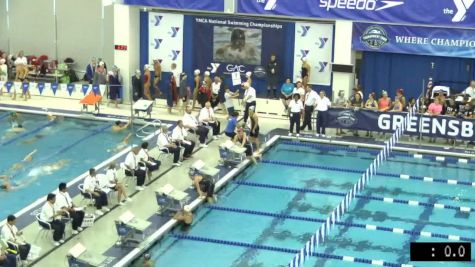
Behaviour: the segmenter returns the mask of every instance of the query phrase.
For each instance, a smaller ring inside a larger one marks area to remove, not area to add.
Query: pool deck
[[[190,188],[191,182],[187,175],[189,166],[198,159],[202,160],[209,166],[214,167],[218,165],[219,156],[216,149],[223,139],[210,142],[208,148],[195,150],[193,158],[179,167],[173,167],[168,163],[164,163],[160,169],[154,173],[151,181],[146,189],[140,192],[136,191],[134,186],[129,186],[127,189],[133,200],[124,206],[118,206],[113,195],[112,200],[111,211],[98,219],[92,227],[75,236],[71,237],[71,229],[67,226],[66,233],[67,241],[59,247],[53,247],[50,238],[37,238],[38,228],[33,215],[43,204],[35,205],[23,211],[17,222],[18,228],[23,230],[27,241],[41,248],[40,257],[33,265],[38,266],[69,266],[65,257],[70,248],[80,242],[90,250],[108,257],[107,266],[111,266],[132,250],[114,246],[117,239],[114,221],[126,211],[131,211],[138,218],[145,219],[152,223],[144,232],[149,236],[161,226],[169,221],[169,217],[156,215],[157,207],[155,196],[155,190],[159,187],[170,182],[176,189],[186,191],[193,201],[196,197],[196,193]],[[0,99],[0,110],[5,109],[9,110],[14,109],[37,112],[45,112],[44,107],[48,107],[48,112],[80,115],[80,106],[76,100],[61,99],[45,97],[36,97],[28,101],[12,101],[4,97]],[[288,120],[276,113],[260,113],[260,125],[262,137],[266,140],[275,135],[287,135]],[[445,145],[422,143],[421,145],[403,141],[397,145],[402,148],[419,149],[445,154],[449,152],[459,154],[464,154],[469,158],[475,158],[475,150],[462,147],[445,147]],[[101,108],[101,118],[116,119],[130,117],[130,106],[121,104],[119,109],[105,106]],[[335,142],[362,143],[372,146],[379,146],[383,144],[383,140],[379,140],[349,136],[320,140],[324,142]],[[160,100],[158,104],[153,110],[151,118],[169,122],[176,121],[182,117],[177,111],[169,115]],[[258,108],[264,106],[269,110],[282,110],[280,101],[270,101],[258,102]],[[71,193],[76,204],[81,202],[76,183],[69,185]],[[315,139],[314,135],[308,132],[303,132],[301,139]],[[223,115],[218,115],[222,123],[222,130],[225,125],[225,119]],[[114,160],[122,161],[126,150]],[[230,170],[221,168],[221,178]],[[330,135],[334,133],[333,129],[328,129]],[[158,151],[151,150],[152,155]],[[92,212],[91,207],[87,211]]]

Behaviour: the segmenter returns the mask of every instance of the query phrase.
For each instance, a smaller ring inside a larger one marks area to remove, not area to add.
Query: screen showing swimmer
[[[214,43],[213,50],[214,50],[213,57],[214,61],[239,64],[260,65],[261,63],[262,37],[262,30],[249,28],[245,29],[222,26],[214,26]]]

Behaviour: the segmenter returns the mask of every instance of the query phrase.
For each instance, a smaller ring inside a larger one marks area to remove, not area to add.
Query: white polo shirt
[[[302,87],[298,88],[294,88],[294,90],[292,94],[299,94],[301,97],[305,95],[305,93],[306,93],[304,88]]]
[[[462,93],[462,94],[466,95],[470,95],[470,96],[472,99],[475,98],[475,88],[473,88],[469,86],[469,87],[466,88]]]
[[[70,196],[68,192],[59,192],[56,194],[55,209],[61,209],[65,207],[68,208],[72,208],[73,204],[72,198]]]
[[[124,164],[129,168],[133,170],[136,170],[138,166],[138,162],[140,161],[139,155],[135,155],[133,151],[130,151],[127,155],[125,159]]]
[[[308,91],[310,92],[306,92],[304,99],[305,106],[315,106],[318,101],[320,100],[320,96],[313,90]]]
[[[20,65],[26,65],[28,64],[27,59],[26,57],[17,57],[14,62],[14,64],[15,66]]]
[[[96,177],[93,177],[89,175],[85,178],[83,185],[84,192],[93,191],[100,186],[99,185],[98,181]]]
[[[303,109],[303,104],[301,100],[300,99],[296,101],[293,99],[292,99],[289,104],[290,112],[293,113],[298,113],[302,111]]]
[[[225,102],[224,104],[226,108],[229,108],[234,107],[234,101],[233,103],[232,93],[228,92],[226,92],[225,95]]]
[[[0,233],[1,239],[5,242],[9,241],[14,242],[16,241],[17,237],[18,230],[16,226],[15,225],[11,225],[7,223],[5,223],[5,224],[2,228]]]
[[[142,148],[139,152],[137,156],[140,159],[138,160],[148,161],[149,159],[148,151],[149,150],[145,149]]]
[[[256,101],[256,90],[252,87],[250,87],[245,91],[244,96],[245,101],[246,99],[246,103],[250,103]]]
[[[172,134],[172,139],[175,140],[184,141],[186,136],[188,135],[188,133],[185,128],[181,128],[178,126],[177,126],[173,129]]]
[[[171,140],[169,136],[168,135],[164,133],[160,133],[157,139],[157,144],[160,150],[171,144]]]
[[[212,93],[216,95],[218,94],[221,86],[221,83],[217,83],[213,82],[211,88],[212,86],[211,90],[212,88]]]
[[[182,119],[183,123],[183,125],[187,127],[194,128],[198,127],[198,121],[195,116],[194,116],[190,114],[185,113]]]
[[[205,122],[205,120],[212,121],[214,121],[215,120],[214,111],[211,107],[209,108],[204,107],[204,108],[201,109],[199,116],[199,121],[201,122]]]
[[[316,110],[319,111],[327,111],[331,105],[331,101],[325,96],[326,97],[319,99],[321,100],[317,102]]]
[[[55,207],[47,201],[42,207],[40,214],[40,220],[47,222],[52,222],[57,211]]]

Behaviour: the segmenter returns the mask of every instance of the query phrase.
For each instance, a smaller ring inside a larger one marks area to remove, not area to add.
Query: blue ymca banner
[[[475,7],[474,0],[370,0],[260,0],[238,0],[238,12],[243,13],[291,16],[319,18],[334,19],[344,19],[356,21],[399,23],[407,23],[436,26],[434,25],[457,27],[475,27]]]
[[[379,112],[371,110],[361,109],[357,110],[338,108],[333,108],[328,111],[328,119],[327,127],[332,128],[340,128],[380,132],[393,133],[396,129],[405,119],[407,113],[391,112]],[[475,120],[471,119],[463,119],[446,116],[421,116],[417,115],[410,121],[404,134],[419,135],[421,130],[423,136],[427,136],[470,141],[475,141]]]
[[[418,27],[390,25],[381,25],[361,23],[353,23],[353,39],[352,44],[354,50],[361,51],[385,52],[441,56],[454,57],[462,57],[471,58],[475,57],[475,31],[471,30],[454,29],[446,28]]]
[[[243,74],[249,71],[253,71],[255,76],[265,75],[265,73],[256,72],[256,68],[265,67],[269,60],[272,53],[275,53],[278,57],[283,57],[285,46],[285,36],[284,31],[287,23],[283,22],[220,17],[207,17],[197,16],[193,18],[194,24],[193,28],[195,33],[193,41],[196,53],[194,53],[194,69],[207,70],[216,75],[229,74],[236,72]],[[282,58],[277,59],[282,63]]]
[[[202,0],[198,1],[186,0],[124,0],[124,4],[131,5],[149,6],[165,8],[178,9],[198,10],[224,12],[224,0]]]

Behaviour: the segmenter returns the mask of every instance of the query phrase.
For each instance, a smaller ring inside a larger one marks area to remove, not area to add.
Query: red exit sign
[[[115,50],[117,50],[126,51],[127,49],[127,45],[115,45]]]

